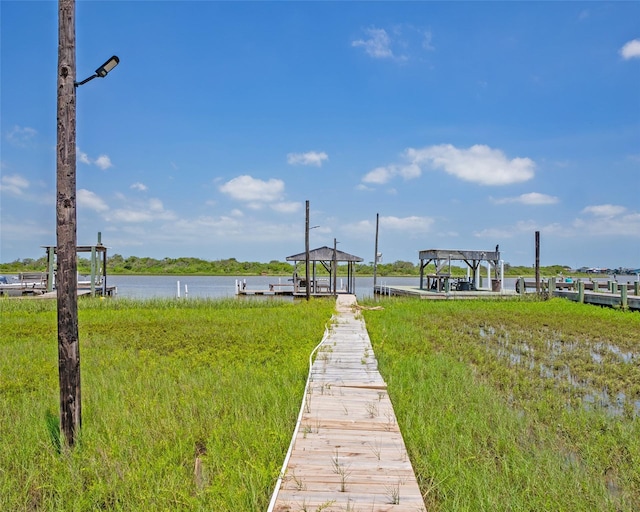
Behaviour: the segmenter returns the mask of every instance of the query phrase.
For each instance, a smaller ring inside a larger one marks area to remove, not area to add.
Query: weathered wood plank
[[[377,364],[363,320],[356,317],[351,306],[356,303],[353,296],[338,296],[338,314],[327,338],[317,353],[306,392],[300,426],[292,443],[291,453],[285,472],[274,493],[270,510],[280,512],[321,509],[326,512],[352,510],[362,510],[378,512],[393,511],[425,511],[424,504],[384,382],[377,369]]]

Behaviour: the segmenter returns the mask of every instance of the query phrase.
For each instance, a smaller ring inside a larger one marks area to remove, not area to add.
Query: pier
[[[555,278],[540,281],[540,291],[551,296],[564,298],[581,303],[640,311],[640,282],[620,283],[614,280],[604,282],[591,280],[586,282],[579,279],[568,282],[564,280],[560,281]],[[520,278],[516,288],[522,293],[527,293],[527,289],[535,291],[537,283]]]
[[[269,506],[268,512],[297,512],[301,510],[333,512],[351,510],[374,512],[416,512],[425,510],[424,503],[387,391],[387,387],[379,372],[364,322],[355,312],[356,300],[354,295],[338,295],[337,300],[337,314],[320,345],[316,349],[316,356],[310,371],[303,402],[289,450]]]
[[[563,298],[581,303],[640,311],[640,283],[636,281],[631,283],[616,283],[615,281],[601,282],[594,281],[584,282],[578,279],[572,282],[560,282],[551,278],[540,280],[540,292],[550,296]],[[502,290],[497,292],[487,289],[460,291],[452,287],[445,286],[443,291],[422,289],[418,286],[399,286],[375,285],[374,290],[374,295],[412,297],[428,300],[450,300],[512,298],[525,294],[536,293],[536,282],[520,278],[516,283],[515,289],[508,290],[501,286]]]

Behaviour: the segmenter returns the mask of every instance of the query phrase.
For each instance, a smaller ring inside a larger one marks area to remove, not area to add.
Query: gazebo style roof
[[[332,261],[334,257],[334,249],[326,246],[315,249],[309,251],[309,261]],[[360,262],[364,261],[363,258],[353,255],[347,253],[339,250],[335,250],[335,258],[337,262]],[[301,261],[306,261],[306,251],[298,254],[286,257],[286,261],[292,261],[296,262]]]

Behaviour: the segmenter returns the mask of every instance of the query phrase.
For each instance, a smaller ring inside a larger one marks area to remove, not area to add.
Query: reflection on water
[[[606,383],[606,377],[625,373],[621,368],[627,365],[634,366],[640,356],[637,352],[625,350],[611,343],[586,339],[578,340],[568,340],[557,337],[552,333],[548,333],[549,338],[543,341],[534,340],[531,332],[513,332],[506,329],[486,325],[478,328],[479,339],[491,353],[508,366],[531,372],[541,378],[555,381],[558,387],[568,389],[571,395],[577,395],[581,397],[582,406],[588,409],[602,409],[613,415],[631,414],[640,417],[640,403],[632,388],[629,396],[623,389],[611,390]]]

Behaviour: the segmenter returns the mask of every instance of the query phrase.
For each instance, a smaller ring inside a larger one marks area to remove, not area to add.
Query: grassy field
[[[81,345],[83,424],[79,445],[70,453],[59,453],[59,408],[55,301],[0,300],[0,343],[0,511],[87,511],[91,510],[156,511],[202,510],[221,511],[263,511],[267,506],[293,431],[307,375],[308,354],[321,338],[335,306],[330,300],[296,304],[277,301],[163,301],[89,300],[80,302],[79,320]],[[195,475],[196,457],[200,468]]]
[[[384,305],[384,311],[365,311],[365,317],[381,372],[389,384],[389,392],[429,511],[525,510],[538,511],[640,511],[640,314],[596,308],[557,299],[545,302],[521,301],[425,301],[388,299],[378,303]]]
[[[5,299],[0,300],[0,511],[162,510],[265,511],[288,445],[302,398],[309,352],[319,341],[335,307],[332,301],[291,302],[271,301],[170,301],[80,300],[83,426],[78,446],[71,452],[60,450],[58,430],[58,388],[55,302]],[[562,301],[431,301],[384,299],[384,310],[363,313],[429,511],[525,510],[536,511],[627,511],[640,510],[640,315]]]

